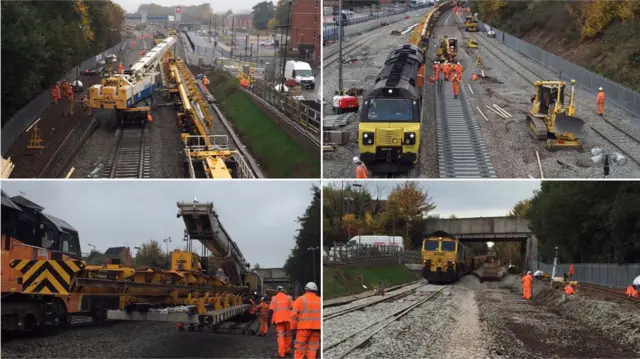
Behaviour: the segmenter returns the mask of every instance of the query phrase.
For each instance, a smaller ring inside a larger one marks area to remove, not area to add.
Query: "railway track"
[[[640,304],[640,298],[628,297],[623,293],[617,290],[616,290],[609,288],[588,284],[580,283],[579,286],[582,287],[598,291],[615,295],[615,296],[623,298],[639,304]]]
[[[59,162],[59,166],[53,172],[51,178],[56,178],[60,177],[75,157],[80,148],[82,147],[88,138],[98,126],[100,122],[95,116],[89,124],[78,140],[68,153],[66,157],[62,158],[60,157],[65,150],[66,145],[72,136],[74,130],[71,131],[56,150],[51,158],[46,164],[38,176],[38,178],[43,178],[50,168],[56,168],[56,162]]]
[[[410,26],[404,25],[398,25],[394,25],[384,26],[369,32],[366,36],[361,36],[353,41],[343,45],[342,50],[342,55],[344,56],[352,52],[366,44],[376,39],[386,31],[390,32],[404,30]],[[338,62],[339,58],[339,50],[327,55],[323,57],[322,67],[325,68],[333,64]],[[397,22],[402,23],[408,19],[404,19]]]
[[[397,293],[392,293],[394,294],[384,296],[375,300],[365,303],[361,304],[331,313],[323,315],[323,320],[327,320],[335,318],[349,313],[357,310],[361,310],[368,307],[384,302],[395,299],[399,299],[408,295],[418,289],[422,284],[413,284],[409,286],[406,286],[410,288],[405,288]]]
[[[584,123],[602,137],[616,147],[628,157],[635,162],[640,165],[640,139],[628,132],[612,121],[605,118],[601,118],[596,121],[587,120],[583,118]],[[475,33],[469,36],[471,36],[488,50],[497,58],[521,77],[532,84],[536,81],[542,80],[547,76],[542,76],[521,64],[511,55],[501,49],[491,41],[479,33]]]
[[[323,346],[323,351],[325,352],[349,340],[355,340],[357,336],[368,333],[363,339],[357,340],[354,344],[337,356],[337,358],[342,359],[357,349],[363,346],[367,342],[376,334],[392,323],[398,320],[423,304],[431,300],[447,286],[445,286],[436,291],[425,292],[423,297],[414,302],[407,305],[387,316],[364,327],[359,329],[348,335],[338,340]],[[373,326],[377,326],[374,331]],[[322,319],[327,320],[326,316]]]
[[[118,127],[114,136],[112,144],[112,152],[110,157],[103,170],[103,178],[150,178],[150,153],[148,143],[149,138],[147,125],[141,128],[133,127]]]
[[[438,80],[436,84],[436,122],[437,144],[439,175],[442,178],[492,178],[497,177],[488,152],[481,129],[475,118],[465,95],[465,89],[461,86],[458,100],[454,98],[451,81]]]

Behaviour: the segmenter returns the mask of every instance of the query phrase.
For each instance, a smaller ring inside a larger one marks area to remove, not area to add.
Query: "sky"
[[[136,13],[140,5],[153,3],[157,5],[168,7],[183,6],[189,6],[200,5],[204,3],[209,3],[214,12],[225,12],[230,9],[235,13],[238,13],[242,11],[250,11],[252,7],[262,1],[258,0],[235,0],[231,2],[223,0],[204,1],[202,0],[182,0],[178,1],[174,0],[112,0],[113,2],[118,4],[128,13]]]
[[[419,183],[428,193],[438,207],[431,214],[439,214],[441,218],[446,218],[453,214],[459,218],[503,216],[507,214],[518,201],[532,197],[534,193],[540,186],[540,181],[534,180],[518,181],[520,180],[492,181],[483,180],[475,181],[437,181],[432,180]],[[379,187],[381,197],[385,198],[397,185],[405,181],[378,181],[365,185],[375,199]],[[325,181],[324,186],[331,182],[333,186],[341,187],[341,181]]]
[[[312,198],[312,184],[320,185],[318,181],[213,181],[2,181],[2,189],[10,196],[22,195],[26,198],[45,208],[44,212],[64,220],[79,232],[82,252],[90,252],[92,243],[101,253],[110,247],[129,246],[135,256],[134,247],[155,238],[166,249],[163,239],[170,237],[169,249],[184,248],[183,234],[185,226],[182,218],[177,218],[177,202],[192,201],[195,197],[200,202],[212,202],[222,224],[240,249],[246,260],[253,266],[257,261],[262,268],[282,267],[295,243],[294,237],[299,229],[297,218],[303,215]],[[201,247],[196,241],[193,247],[198,254]]]

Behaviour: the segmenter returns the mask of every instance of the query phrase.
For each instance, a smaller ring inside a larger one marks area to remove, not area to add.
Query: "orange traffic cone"
[[[477,79],[477,74],[475,73],[473,73],[471,79],[472,81],[476,81]]]

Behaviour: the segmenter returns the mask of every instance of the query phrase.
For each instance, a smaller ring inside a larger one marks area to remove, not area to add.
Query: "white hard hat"
[[[460,65],[460,62],[457,62],[458,65]]]
[[[528,270],[527,274],[531,274],[533,272],[529,271]]]
[[[598,90],[600,91],[603,91],[603,88],[601,87],[600,86]]]
[[[306,290],[312,291],[316,291],[318,290],[317,286],[314,282],[310,282],[306,284],[305,289]]]
[[[360,157],[355,156],[354,158],[353,156],[353,163],[359,163],[361,162],[359,158]]]
[[[284,291],[284,288],[281,286],[279,286],[275,289],[278,291]]]
[[[265,298],[263,297],[261,297],[260,301],[265,301]]]

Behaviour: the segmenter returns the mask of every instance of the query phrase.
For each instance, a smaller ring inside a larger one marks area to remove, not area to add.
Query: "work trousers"
[[[288,322],[276,323],[277,336],[278,350],[278,356],[283,357],[291,352],[292,336],[290,327],[290,323]]]
[[[523,289],[523,298],[527,300],[531,300],[532,290],[531,286],[524,286]]]
[[[317,351],[320,349],[320,330],[299,329],[298,328],[294,346],[295,350],[294,358],[297,359],[309,358],[310,359],[315,359]]]
[[[262,335],[266,335],[268,330],[268,324],[267,326],[268,318],[264,318],[260,317],[259,320],[260,325],[259,334]]]

